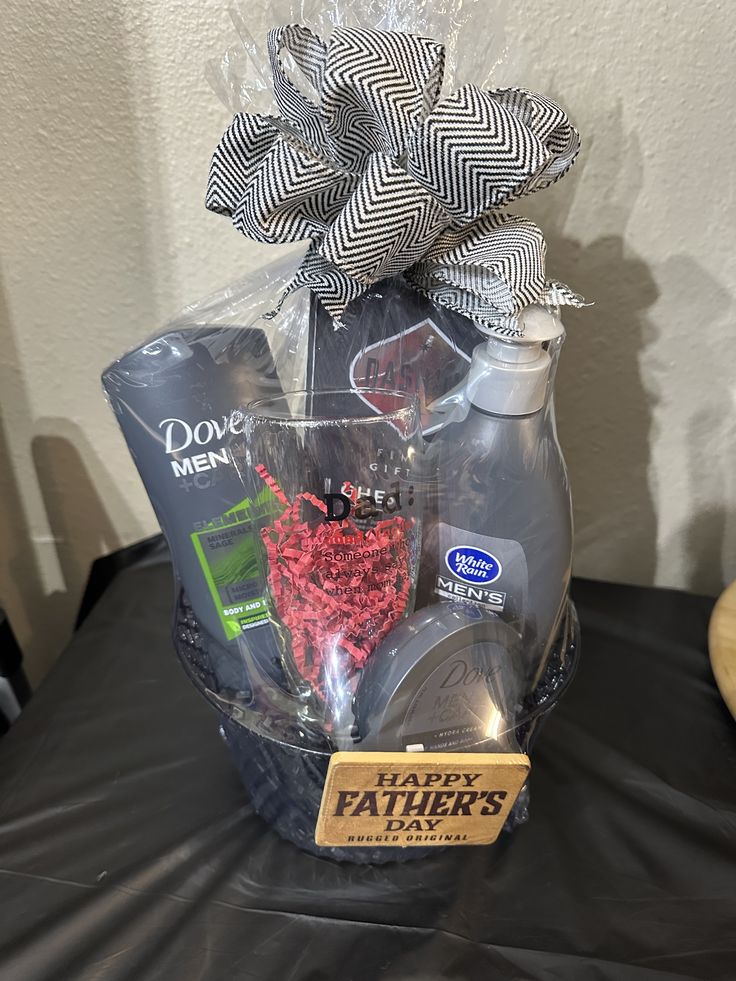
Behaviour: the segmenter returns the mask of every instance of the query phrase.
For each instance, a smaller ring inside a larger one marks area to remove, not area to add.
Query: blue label
[[[457,546],[448,550],[445,557],[447,567],[453,575],[467,583],[487,585],[496,581],[501,574],[502,568],[501,563],[490,553],[480,548],[469,546]]]

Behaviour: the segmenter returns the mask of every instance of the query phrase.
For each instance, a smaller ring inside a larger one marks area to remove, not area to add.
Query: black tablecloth
[[[150,560],[117,575],[20,719],[0,743],[0,977],[3,981],[157,979],[316,981],[320,979],[625,979],[736,978],[736,727],[718,697],[706,655],[706,626],[713,601],[675,592],[578,581],[574,591],[583,626],[583,655],[578,677],[540,736],[533,762],[531,821],[493,848],[452,848],[421,862],[361,868],[310,857],[279,839],[253,814],[217,730],[215,713],[189,685],[170,647],[171,573],[167,563]]]

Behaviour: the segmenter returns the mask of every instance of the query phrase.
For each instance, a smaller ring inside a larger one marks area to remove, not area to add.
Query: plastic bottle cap
[[[513,340],[493,336],[474,350],[467,382],[467,394],[472,404],[483,411],[498,415],[515,416],[526,415],[539,411],[544,405],[551,362],[550,356],[543,346],[547,342],[562,336],[564,328],[559,318],[541,306],[534,305],[526,308],[519,317],[524,333],[522,338]]]

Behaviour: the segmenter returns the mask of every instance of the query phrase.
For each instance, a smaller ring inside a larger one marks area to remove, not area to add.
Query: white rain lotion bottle
[[[556,356],[565,333],[561,321],[541,306],[530,306],[521,314],[523,337],[511,340],[493,336],[474,350],[470,370],[464,383],[435,408],[450,410],[427,455],[437,488],[424,546],[423,602],[428,603],[439,597],[468,600],[494,612],[518,632],[527,681],[534,683],[543,668],[565,609],[571,570],[572,548],[571,500],[565,465],[557,438],[552,395]]]

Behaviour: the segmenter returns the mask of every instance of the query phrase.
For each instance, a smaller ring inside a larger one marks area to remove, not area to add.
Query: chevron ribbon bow
[[[483,90],[469,84],[440,99],[444,65],[444,46],[428,38],[395,32],[337,28],[326,42],[302,25],[286,25],[269,31],[268,49],[278,116],[237,113],[213,154],[206,203],[209,210],[228,216],[241,233],[263,243],[288,243],[310,238],[311,244],[288,292],[303,285],[313,289],[336,322],[350,302],[379,280],[400,274],[432,299],[467,316],[485,329],[508,334],[520,333],[515,314],[532,302],[581,305],[583,300],[561,283],[546,282],[544,234],[532,221],[499,210],[521,197],[548,186],[564,175],[578,155],[579,136],[560,107],[545,97],[517,88]],[[283,60],[285,51],[311,91],[307,95],[292,78]]]

